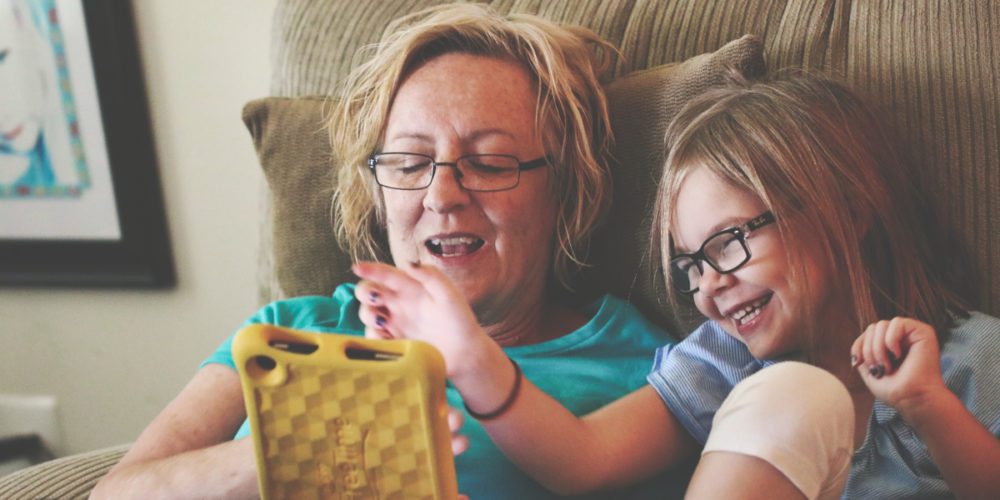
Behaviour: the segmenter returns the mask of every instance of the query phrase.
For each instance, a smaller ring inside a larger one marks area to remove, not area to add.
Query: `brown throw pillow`
[[[335,237],[331,207],[334,182],[334,173],[328,136],[325,126],[326,111],[332,103],[322,98],[282,98],[270,97],[249,102],[243,109],[243,119],[253,138],[254,145],[270,191],[269,205],[271,217],[262,223],[271,227],[262,231],[264,243],[259,251],[266,254],[259,260],[272,269],[262,269],[260,275],[273,279],[269,296],[261,300],[305,295],[328,294],[339,284],[353,279],[350,258],[338,245]]]
[[[715,52],[628,75],[608,84],[607,91],[616,143],[616,164],[612,165],[614,180],[614,200],[611,214],[591,244],[591,259],[596,265],[583,271],[576,290],[585,298],[610,291],[633,301],[652,319],[665,327],[676,324],[662,297],[663,287],[655,288],[656,258],[647,255],[651,209],[664,158],[663,137],[667,125],[688,99],[721,82],[727,68],[734,68],[750,78],[764,74],[761,42],[749,35],[724,45]],[[279,290],[272,297],[330,293],[339,284],[353,279],[348,255],[335,242],[330,204],[333,182],[330,148],[323,120],[329,102],[321,98],[268,98],[248,102],[242,116],[251,134],[271,192],[273,248],[261,248],[261,252],[273,251],[272,263]]]
[[[663,142],[667,126],[689,100],[711,87],[722,84],[729,67],[749,78],[761,77],[765,72],[762,43],[752,35],[746,35],[725,45],[714,52],[696,56],[679,63],[665,65],[629,74],[609,84],[606,89],[615,139],[615,162],[612,166],[614,190],[611,212],[592,240],[590,261],[594,265],[581,272],[578,291],[584,298],[610,292],[628,299],[652,320],[669,331],[679,332],[691,330],[679,325],[689,325],[701,316],[692,317],[689,311],[671,311],[667,301],[658,256],[649,254],[649,239],[653,207],[666,153]]]

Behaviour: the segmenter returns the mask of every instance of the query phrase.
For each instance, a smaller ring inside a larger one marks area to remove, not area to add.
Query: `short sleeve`
[[[663,400],[671,412],[691,435],[702,445],[706,442],[711,429],[714,415],[730,392],[737,383],[762,368],[766,364],[754,359],[744,345],[727,334],[714,322],[709,321],[703,324],[680,343],[663,347],[657,351],[653,369],[647,379]]]

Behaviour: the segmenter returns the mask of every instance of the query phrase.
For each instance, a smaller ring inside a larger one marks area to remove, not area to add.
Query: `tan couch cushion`
[[[243,109],[243,119],[251,134],[271,194],[270,205],[271,220],[268,225],[273,233],[266,238],[271,241],[270,260],[281,297],[331,293],[337,284],[351,279],[349,257],[337,244],[334,234],[331,206],[334,178],[328,136],[325,129],[324,110],[331,104],[322,98],[266,98],[249,102]]]
[[[715,52],[628,75],[608,85],[607,89],[615,134],[618,163],[614,165],[615,199],[610,219],[593,246],[593,258],[602,264],[582,274],[579,290],[585,298],[610,290],[631,299],[662,324],[671,325],[671,319],[657,308],[652,276],[654,268],[643,256],[648,243],[649,208],[655,196],[655,184],[664,156],[662,140],[666,125],[687,100],[711,86],[720,83],[726,68],[732,67],[751,77],[764,73],[761,43],[748,35],[725,45]],[[324,110],[330,104],[322,98],[270,98],[253,101],[244,108],[244,120],[250,131],[272,195],[273,264],[281,296],[328,294],[340,283],[352,280],[350,261],[336,243],[332,227],[331,200],[333,180],[329,146],[323,127]]]

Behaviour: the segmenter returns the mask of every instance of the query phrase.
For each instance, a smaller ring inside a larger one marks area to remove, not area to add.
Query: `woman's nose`
[[[425,209],[439,213],[448,212],[469,202],[469,192],[462,187],[459,180],[460,174],[454,166],[437,166],[431,183],[427,188],[423,201]]]

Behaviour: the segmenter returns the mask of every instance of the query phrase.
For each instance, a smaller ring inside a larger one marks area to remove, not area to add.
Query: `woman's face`
[[[14,6],[8,8],[0,8],[0,149],[20,153],[30,151],[34,146],[40,131],[43,105],[38,84],[42,83],[39,75],[41,70],[32,63],[32,57],[40,57],[40,54],[31,54],[28,49],[31,45],[28,38],[34,29],[26,13]]]
[[[728,274],[721,274],[706,264],[693,300],[701,313],[720,324],[727,333],[746,345],[756,359],[769,359],[801,348],[800,332],[809,324],[802,317],[803,306],[812,306],[814,312],[823,305],[826,275],[814,262],[811,251],[806,251],[805,278],[809,284],[807,298],[793,282],[789,259],[793,249],[783,243],[776,225],[771,224],[752,231],[747,241],[752,257],[743,266]],[[674,238],[677,252],[686,253],[697,251],[705,239],[720,230],[744,224],[768,209],[755,194],[735,187],[704,168],[695,168],[683,179],[677,199]]]
[[[392,259],[399,265],[414,261],[439,267],[466,296],[484,324],[496,323],[541,302],[549,274],[558,208],[550,189],[550,168],[546,167],[521,172],[518,186],[502,192],[470,192],[458,184],[454,167],[438,167],[430,186],[424,190],[406,191],[382,188],[387,216],[387,228]],[[434,58],[414,71],[400,86],[388,117],[383,151],[427,154],[440,162],[451,162],[467,154],[511,154],[523,162],[546,156],[535,126],[536,89],[525,68],[509,61],[453,52]]]

